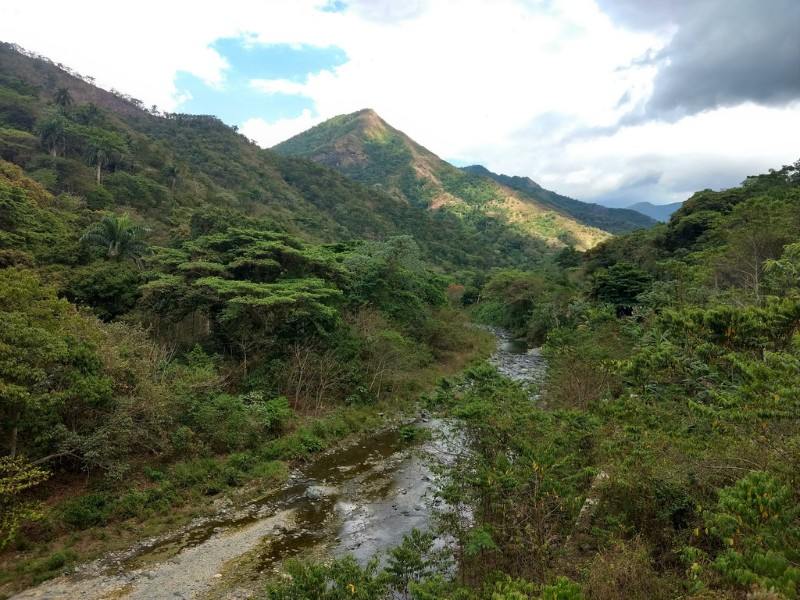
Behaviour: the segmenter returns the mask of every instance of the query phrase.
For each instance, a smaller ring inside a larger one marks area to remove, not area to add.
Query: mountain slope
[[[400,131],[390,126],[370,108],[354,113],[335,117],[274,147],[275,151],[283,155],[307,158],[337,170],[356,181],[381,189],[415,206],[442,210],[468,218],[479,216],[496,218],[521,231],[554,247],[572,245],[580,249],[586,249],[609,237],[608,232],[581,223],[564,211],[488,178],[463,171],[444,161]]]
[[[95,87],[92,80],[66,70],[43,57],[29,54],[14,45],[0,43],[0,158],[16,164],[54,195],[67,193],[82,200],[81,209],[90,212],[101,210],[126,211],[150,228],[152,242],[165,243],[198,222],[235,222],[252,217],[313,242],[338,242],[357,239],[382,239],[398,235],[413,235],[427,258],[446,268],[487,268],[527,263],[540,257],[547,247],[501,219],[487,214],[478,224],[448,213],[436,213],[410,204],[402,197],[364,186],[312,161],[285,157],[259,147],[211,115],[162,114],[144,109],[140,101]],[[90,156],[93,148],[109,144],[108,157],[99,168]],[[70,100],[66,106],[58,106],[54,100],[59,89],[67,90]]]
[[[658,221],[665,222],[669,220],[672,214],[680,208],[683,204],[683,202],[678,202],[662,205],[655,205],[649,202],[638,202],[628,207],[629,210],[632,210],[648,216]]]
[[[599,228],[614,234],[625,233],[636,229],[647,228],[655,225],[656,221],[640,211],[605,207],[597,204],[583,202],[545,189],[528,177],[512,176],[494,173],[479,164],[462,168],[466,172],[490,178],[535,200],[567,214],[579,221],[588,225]]]

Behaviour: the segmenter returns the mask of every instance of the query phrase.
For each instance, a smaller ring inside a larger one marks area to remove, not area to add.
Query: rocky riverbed
[[[488,328],[497,338],[497,348],[490,360],[500,373],[511,379],[525,383],[539,385],[543,384],[547,366],[539,348],[529,348],[525,341],[513,337],[510,332],[499,328]]]

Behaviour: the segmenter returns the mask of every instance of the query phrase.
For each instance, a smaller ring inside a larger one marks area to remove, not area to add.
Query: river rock
[[[316,485],[314,486],[309,486],[305,492],[305,496],[310,499],[316,501],[325,498],[337,495],[338,493],[338,489],[332,486]]]

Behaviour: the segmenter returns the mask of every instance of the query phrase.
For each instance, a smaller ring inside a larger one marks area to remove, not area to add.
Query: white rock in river
[[[311,486],[306,490],[305,494],[309,499],[314,500],[319,500],[326,497],[330,497],[338,494],[337,488],[330,486],[326,486],[318,485],[316,486]]]

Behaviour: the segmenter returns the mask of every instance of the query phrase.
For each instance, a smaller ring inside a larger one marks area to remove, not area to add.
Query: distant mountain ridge
[[[649,202],[638,202],[628,207],[629,210],[632,210],[648,216],[657,221],[664,222],[668,221],[673,213],[683,206],[683,202],[678,202],[661,205],[656,205]]]
[[[461,169],[467,172],[478,175],[491,178],[508,187],[530,196],[540,202],[563,212],[588,225],[596,227],[614,234],[624,233],[637,229],[653,227],[657,221],[641,211],[619,208],[611,208],[600,205],[577,200],[546,189],[528,177],[512,176],[497,174],[480,165],[472,165]]]
[[[413,205],[435,210],[439,209],[468,218],[491,218],[503,220],[512,228],[555,247],[571,246],[585,250],[608,238],[610,232],[581,221],[551,201],[543,201],[530,193],[510,187],[492,178],[462,170],[446,162],[402,132],[392,127],[370,108],[334,117],[273,147],[278,154],[309,159],[334,169],[356,181],[385,191]]]

